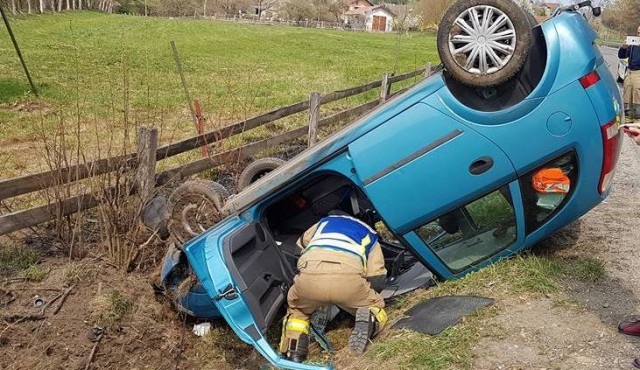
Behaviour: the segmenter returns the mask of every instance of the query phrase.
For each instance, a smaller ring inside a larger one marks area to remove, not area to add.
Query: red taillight
[[[600,81],[600,77],[598,73],[595,70],[579,79],[580,82],[583,88],[586,89],[591,86]]]
[[[601,194],[605,193],[609,188],[614,175],[622,143],[620,131],[618,127],[616,119],[615,119],[601,127],[601,130],[603,142],[603,162],[598,189]]]

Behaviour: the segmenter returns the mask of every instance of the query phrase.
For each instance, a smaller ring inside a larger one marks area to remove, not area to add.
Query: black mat
[[[447,328],[456,324],[464,316],[475,312],[479,309],[490,305],[495,301],[491,298],[480,297],[474,296],[443,296],[429,299],[419,303],[404,313],[409,317],[401,319],[391,327],[398,329],[408,329],[433,335],[440,333]]]

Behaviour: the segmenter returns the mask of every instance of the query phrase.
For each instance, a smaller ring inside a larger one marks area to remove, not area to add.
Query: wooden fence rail
[[[322,95],[317,93],[312,94],[312,99],[276,109],[261,115],[167,145],[158,147],[148,144],[138,146],[147,150],[155,150],[155,160],[159,161],[239,134],[300,112],[310,111],[317,128],[338,123],[352,117],[359,116],[372,109],[384,101],[378,98],[355,107],[344,110],[324,118],[319,118],[321,105],[332,102],[378,88],[385,86],[432,72],[429,64],[424,68],[396,76],[385,76],[380,80],[374,81],[355,87]],[[139,157],[143,157],[147,167],[156,165],[153,159],[139,153],[132,153],[49,171],[0,181],[0,201],[6,199],[64,184],[71,183],[111,172],[123,167],[138,168]],[[198,160],[155,174],[155,187],[162,186],[171,181],[181,180],[198,173],[218,166],[232,160],[248,158],[271,147],[308,135],[311,145],[315,140],[315,131],[311,133],[309,124],[287,132]],[[94,194],[82,194],[50,204],[14,212],[0,216],[0,235],[2,235],[76,213],[97,206],[99,201]],[[386,100],[407,90],[403,88],[391,94],[383,94]],[[148,179],[153,169],[145,168],[144,176]],[[135,194],[141,189],[130,189],[129,194]],[[116,188],[108,188],[104,192],[116,192]],[[310,110],[313,99],[314,110]],[[142,189],[147,194],[149,189]]]

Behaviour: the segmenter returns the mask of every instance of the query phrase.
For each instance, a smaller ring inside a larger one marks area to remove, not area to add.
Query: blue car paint
[[[364,191],[390,228],[401,234],[406,232],[422,224],[448,208],[454,203],[460,200],[460,194],[465,194],[465,198],[471,198],[484,193],[498,183],[505,184],[515,178],[514,170],[507,156],[496,146],[473,130],[446,116],[424,103],[419,103],[408,109],[386,124],[375,129],[352,143],[349,148],[358,176],[363,181],[447,134],[459,129],[460,134],[424,155],[417,158],[399,168],[364,186]],[[495,162],[490,171],[490,176],[476,176],[468,172],[468,165],[481,156],[491,156]],[[403,143],[392,150],[384,150],[389,142]],[[450,191],[452,183],[459,188],[454,192]],[[424,213],[425,208],[430,212]]]
[[[264,208],[271,201],[297,186],[303,178],[330,173],[341,174],[363,189],[385,221],[439,278],[455,278],[488,265],[530,246],[581,216],[600,202],[606,195],[597,191],[602,160],[602,139],[598,127],[614,118],[619,111],[620,95],[602,61],[602,56],[593,46],[594,33],[577,13],[564,13],[541,25],[547,45],[547,63],[541,82],[525,100],[499,112],[480,112],[461,105],[446,87],[441,74],[434,75],[316,146],[265,177],[231,200],[227,205],[233,215],[185,245],[185,251],[192,268],[210,299],[240,339],[252,345],[275,366],[293,369],[313,369],[332,368],[290,362],[281,358],[267,342],[263,333],[252,330],[256,325],[246,300],[241,292],[234,300],[219,297],[226,288],[236,286],[224,260],[221,242],[232,232],[246,223],[261,221]],[[517,230],[516,242],[505,250],[459,273],[452,273],[412,229],[418,225],[444,211],[458,207],[476,196],[507,184],[513,196]],[[518,177],[569,150],[577,153],[579,179],[564,207],[529,235],[525,235],[524,210]],[[485,149],[498,159],[495,167],[490,170],[491,181],[471,186],[463,182],[463,172],[452,172],[453,181],[435,180],[430,192],[436,204],[435,209],[416,211],[410,199],[428,199],[427,194],[422,194],[408,183],[416,169],[423,170],[434,166],[448,174],[457,165],[467,164],[470,154],[456,162],[456,158],[440,156],[456,148]],[[425,155],[417,157],[379,178],[368,181],[387,166],[428,142],[454,130],[461,133]],[[382,139],[385,134],[394,134],[389,126],[408,127],[413,123],[402,121],[404,116],[417,118],[421,113],[435,122],[425,122],[423,136],[400,132],[395,134],[404,141]],[[568,116],[570,123],[568,131],[559,137],[553,124],[547,123],[548,117],[559,112]],[[585,91],[577,80],[596,68],[603,80]],[[392,184],[407,186],[398,192]],[[399,201],[394,198],[398,193],[404,197]],[[393,149],[385,152],[385,145]]]

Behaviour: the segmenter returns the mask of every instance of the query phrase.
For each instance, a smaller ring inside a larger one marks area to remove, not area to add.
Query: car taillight
[[[615,119],[601,127],[601,130],[603,142],[603,162],[599,185],[599,191],[601,195],[606,192],[610,186],[612,179],[614,175],[622,143],[620,131],[616,119]]]
[[[595,70],[580,78],[579,80],[583,88],[586,89],[591,86],[600,81],[600,77],[598,73]]]

